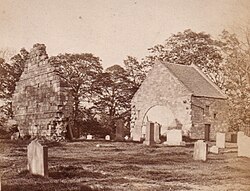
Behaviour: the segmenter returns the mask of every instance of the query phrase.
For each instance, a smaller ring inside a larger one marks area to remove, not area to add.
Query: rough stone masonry
[[[23,130],[24,134],[28,134],[34,136],[46,136],[50,137],[55,136],[62,136],[59,134],[65,131],[65,125],[70,125],[72,109],[72,99],[69,89],[55,72],[55,67],[50,64],[46,50],[45,44],[35,44],[30,52],[29,58],[26,63],[24,71],[21,76],[19,82],[17,82],[12,102],[14,118],[18,123],[19,129]]]

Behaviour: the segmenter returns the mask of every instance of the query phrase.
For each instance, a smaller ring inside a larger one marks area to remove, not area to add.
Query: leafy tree
[[[197,33],[189,29],[172,35],[166,40],[164,44],[160,44],[153,47],[149,49],[150,53],[151,54],[147,57],[147,61],[150,62],[157,60],[166,61],[170,63],[177,64],[189,65],[194,64],[198,66],[206,75],[211,78],[211,80],[221,87],[222,87],[223,83],[222,72],[222,64],[223,58],[220,52],[222,46],[221,42],[213,39],[210,35],[203,32]]]
[[[223,31],[221,36],[221,40],[224,44],[223,48],[225,60],[224,70],[225,80],[225,86],[226,94],[228,95],[230,108],[229,117],[230,123],[233,130],[238,130],[245,126],[249,128],[250,120],[250,61],[250,36],[248,33],[246,36],[246,43],[240,42],[235,34],[231,34],[227,31]]]
[[[18,82],[23,71],[25,66],[25,62],[27,61],[29,53],[24,49],[21,49],[19,53],[15,55],[11,58],[9,63],[6,63],[4,59],[0,58],[0,103],[1,101],[0,108],[0,126],[2,126],[8,119],[12,117],[13,113],[12,114],[11,98],[14,92],[17,80]]]
[[[95,109],[100,113],[101,117],[101,123],[108,128],[113,131],[114,129],[115,121],[120,118],[125,118],[129,116],[130,106],[130,101],[132,98],[133,94],[131,81],[128,79],[128,75],[125,69],[117,64],[106,69],[106,71],[99,76],[94,85],[96,93],[96,98],[94,101]]]
[[[79,118],[80,114],[80,110],[79,105],[81,101],[90,99],[92,90],[92,84],[98,74],[102,72],[101,60],[97,57],[90,53],[72,54],[65,53],[67,54],[60,54],[56,56],[50,58],[50,63],[56,67],[55,71],[61,78],[64,83],[70,88],[74,103],[73,116],[74,124]]]
[[[128,79],[130,80],[133,86],[132,92],[135,93],[138,89],[146,77],[147,74],[150,69],[151,69],[152,65],[153,64],[143,61],[145,60],[140,61],[139,62],[137,58],[130,56],[126,56],[128,57],[124,60],[125,70],[126,70]]]

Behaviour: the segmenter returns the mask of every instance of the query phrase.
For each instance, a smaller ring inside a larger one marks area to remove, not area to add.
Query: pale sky
[[[8,47],[19,51],[23,46],[28,50],[36,43],[45,43],[49,56],[56,55],[60,53],[80,53],[89,52],[101,58],[103,66],[106,67],[116,64],[122,64],[127,55],[138,57],[140,59],[149,53],[147,49],[159,43],[163,43],[171,34],[184,31],[189,28],[196,32],[204,31],[211,34],[216,37],[224,29],[234,32],[237,32],[240,26],[246,25],[250,18],[250,0],[0,0],[0,49]]]

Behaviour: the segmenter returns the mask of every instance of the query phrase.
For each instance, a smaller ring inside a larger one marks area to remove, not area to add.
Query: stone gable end
[[[161,128],[161,134],[164,134],[164,131],[171,126],[181,125],[186,134],[191,127],[191,92],[161,63],[156,63],[152,69],[149,73],[147,77],[140,87],[133,98],[131,103],[132,107],[131,127],[131,134],[134,140],[139,141],[143,133],[143,129],[141,128],[145,125],[147,114],[148,112],[155,107],[163,108],[166,113],[166,118],[171,115],[172,124],[165,127]]]
[[[19,129],[22,129],[25,134],[29,134],[33,131],[35,126],[36,134],[41,134],[44,130],[48,130],[49,126],[53,124],[53,122],[55,126],[61,120],[65,119],[69,120],[72,109],[72,98],[69,89],[61,82],[60,78],[54,71],[55,68],[49,63],[48,55],[47,54],[45,45],[41,44],[35,44],[30,52],[29,58],[26,63],[24,71],[21,76],[19,82],[17,82],[15,91],[13,97],[12,103],[13,107],[14,117],[18,124]]]

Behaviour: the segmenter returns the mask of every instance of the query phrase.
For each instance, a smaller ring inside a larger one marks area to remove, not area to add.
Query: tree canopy
[[[223,83],[222,74],[221,74],[223,58],[221,54],[221,47],[222,45],[220,41],[213,39],[210,35],[203,32],[196,33],[189,29],[183,32],[179,32],[170,36],[163,44],[159,44],[149,49],[150,54],[147,57],[148,62],[152,62],[156,60],[165,61],[169,63],[178,64],[189,65],[193,64],[197,66],[214,82],[221,87]]]

